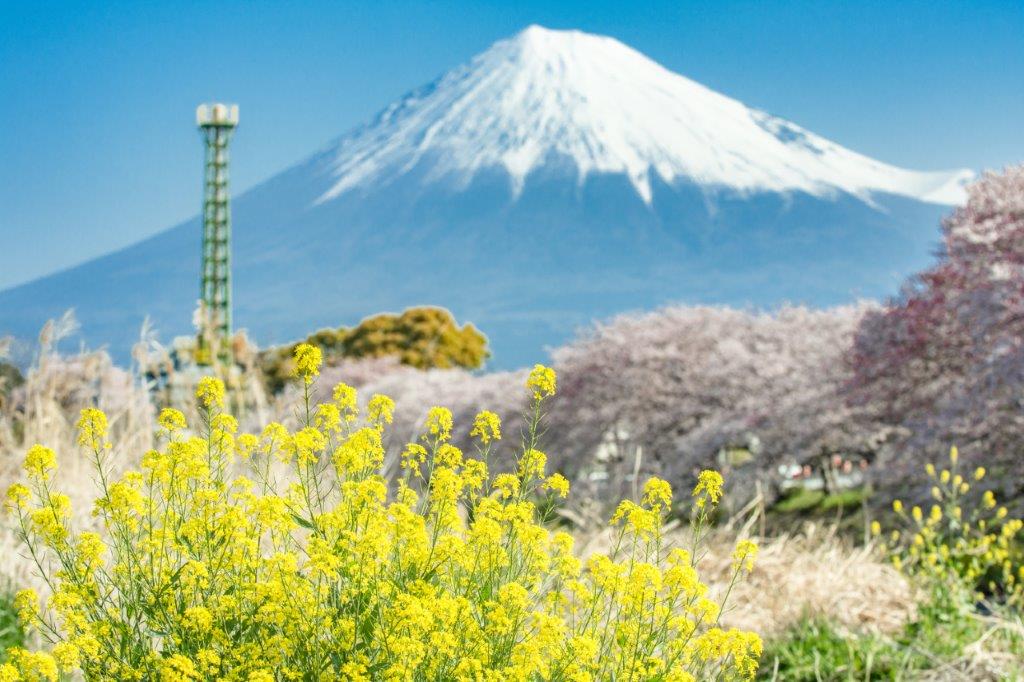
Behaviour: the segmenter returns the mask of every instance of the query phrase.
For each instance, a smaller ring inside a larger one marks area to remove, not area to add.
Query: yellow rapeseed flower
[[[962,475],[956,473],[957,455],[954,448],[950,457],[954,470],[943,470],[938,478],[942,485],[950,484],[949,490],[942,488],[932,489],[933,498],[951,502],[944,507],[932,505],[925,520],[920,506],[912,509],[913,531],[904,537],[894,529],[889,543],[885,548],[897,569],[922,582],[933,592],[934,598],[955,607],[981,599],[980,592],[1000,592],[1005,603],[1015,605],[1024,604],[1024,587],[1013,576],[1024,568],[1009,550],[1012,539],[1024,525],[1024,521],[1010,518],[1005,506],[997,508],[996,495],[990,490],[984,490],[974,509],[961,506],[973,502],[967,495],[971,487]],[[979,466],[973,473],[974,480],[981,481],[986,475],[985,469]],[[902,512],[902,505],[896,500],[893,507],[898,512]],[[877,533],[881,529],[872,524],[872,532]],[[1000,575],[998,584],[990,579]],[[981,581],[988,577],[987,585]]]
[[[77,426],[79,430],[78,444],[98,451],[105,446],[105,439],[108,428],[108,422],[105,413],[94,407],[81,410]]]
[[[520,481],[517,476],[505,473],[497,475],[493,482],[493,487],[505,498],[511,498],[517,495],[520,489]]]
[[[697,484],[694,489],[692,495],[695,499],[698,507],[703,508],[709,500],[713,506],[717,504],[721,497],[724,484],[724,480],[719,472],[712,470],[704,470],[699,475]]]
[[[372,396],[368,404],[367,409],[368,419],[375,424],[379,426],[392,423],[395,404],[393,400],[389,397],[384,395],[377,394]]]
[[[160,678],[161,682],[189,682],[193,680],[200,680],[202,677],[192,660],[187,657],[180,654],[174,654],[163,661],[160,670]]]
[[[743,539],[738,542],[732,555],[733,563],[733,571],[738,572],[742,570],[749,572],[753,570],[755,558],[759,547],[755,541],[748,539]]]
[[[55,660],[50,654],[41,651],[31,652],[19,647],[15,647],[7,651],[8,658],[20,675],[14,679],[29,682],[56,682],[59,678],[59,669]]]
[[[30,490],[24,485],[19,483],[15,483],[8,487],[6,494],[6,505],[8,510],[12,511],[18,509],[26,509],[31,496]]]
[[[540,479],[544,477],[547,458],[545,453],[535,449],[528,449],[522,456],[519,463],[519,470],[520,476],[524,481],[534,479]]]
[[[497,414],[489,411],[482,411],[476,415],[470,435],[479,438],[482,443],[486,445],[493,440],[501,439],[500,420]]]
[[[354,420],[358,412],[358,398],[356,389],[344,383],[339,383],[334,388],[332,394],[333,401],[336,403],[343,417],[347,421]]]
[[[335,432],[340,430],[342,420],[340,410],[337,404],[333,403],[323,403],[316,407],[314,418],[314,423],[318,429],[324,432]]]
[[[35,590],[29,588],[18,590],[14,597],[12,606],[17,614],[19,622],[26,627],[33,626],[38,617],[39,609],[39,598]]]
[[[322,363],[322,354],[320,349],[313,345],[306,343],[301,343],[294,349],[295,369],[295,374],[303,379],[304,383],[307,385],[311,384],[315,377],[319,376],[319,370]]]
[[[163,408],[158,418],[158,422],[160,426],[169,432],[173,432],[178,430],[183,429],[187,426],[186,420],[182,412],[173,408]]]
[[[543,485],[544,489],[552,491],[561,498],[566,498],[569,492],[570,484],[568,480],[560,473],[554,473],[546,479]]]
[[[653,477],[644,484],[642,503],[654,509],[654,507],[670,509],[672,505],[672,492],[671,485],[666,481],[657,477]]]
[[[625,523],[636,535],[645,537],[653,535],[660,529],[661,521],[658,515],[650,510],[644,508],[630,500],[624,500],[618,506],[610,521],[610,525],[617,526]]]
[[[238,422],[234,417],[228,414],[222,413],[213,417],[211,421],[211,427],[215,430],[227,434],[233,434],[237,432],[238,428]]]
[[[463,455],[461,450],[455,446],[448,443],[444,443],[438,447],[434,457],[435,465],[453,468],[457,468],[461,466],[463,462]]]
[[[554,395],[556,391],[556,374],[554,369],[537,363],[531,371],[527,380],[526,386],[532,390],[534,399],[539,400]]]
[[[430,409],[426,421],[426,429],[430,435],[434,436],[441,441],[446,441],[450,438],[453,425],[453,420],[451,411],[446,408],[435,406]]]
[[[52,449],[36,444],[27,451],[24,462],[24,468],[30,477],[40,480],[49,480],[50,473],[56,468],[56,454]]]
[[[53,648],[52,652],[54,658],[61,668],[67,671],[73,670],[79,667],[80,663],[80,652],[77,646],[69,642],[59,642]]]
[[[208,409],[219,408],[224,408],[225,388],[223,381],[216,377],[208,376],[200,379],[197,385],[196,392],[196,397],[204,407]]]
[[[408,443],[401,456],[401,468],[409,470],[412,475],[420,478],[421,474],[420,466],[426,461],[428,453],[424,447],[416,443]]]

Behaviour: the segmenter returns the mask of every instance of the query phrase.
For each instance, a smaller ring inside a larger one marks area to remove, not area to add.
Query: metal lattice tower
[[[196,120],[205,144],[205,161],[200,312],[197,359],[202,364],[211,364],[215,358],[225,363],[231,362],[231,338],[232,330],[231,307],[231,220],[229,186],[229,143],[233,132],[238,123],[238,105],[201,104],[196,111]]]

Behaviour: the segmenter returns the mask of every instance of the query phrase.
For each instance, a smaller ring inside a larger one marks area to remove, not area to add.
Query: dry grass
[[[24,477],[21,465],[26,449],[36,443],[52,448],[58,455],[57,487],[70,496],[77,528],[86,529],[94,524],[91,511],[96,489],[91,465],[77,444],[77,419],[82,408],[98,407],[108,415],[111,437],[125,466],[137,462],[142,453],[152,447],[155,411],[147,391],[133,372],[116,366],[107,353],[102,351],[61,354],[57,349],[58,343],[76,329],[73,316],[65,315],[62,319],[48,322],[40,334],[37,355],[26,373],[24,383],[13,391],[9,400],[0,404],[0,491]],[[46,594],[46,586],[28,559],[7,520],[0,521],[0,579],[9,579],[16,587],[31,586]]]
[[[759,632],[765,639],[780,634],[806,617],[826,617],[847,629],[887,634],[897,632],[914,614],[914,601],[911,587],[900,574],[881,561],[871,547],[853,548],[829,529],[809,524],[801,534],[762,538],[754,572],[733,589],[723,621],[727,625]],[[698,564],[702,578],[719,594],[727,588],[731,574],[731,552],[740,533],[722,529],[707,538],[707,552]],[[581,538],[581,550],[584,555],[609,548],[611,535],[606,531]],[[687,548],[690,536],[686,529],[675,528],[668,533],[668,541]]]
[[[733,603],[742,606],[729,612],[724,619],[732,626],[758,630],[765,636],[781,632],[805,617],[824,617],[850,630],[889,634],[899,631],[914,615],[914,601],[911,587],[897,571],[880,560],[872,546],[853,548],[831,530],[809,525],[802,534],[781,536],[761,541],[755,572],[733,590]],[[712,582],[720,585],[728,581],[731,568],[731,537],[712,537],[713,547],[705,558],[705,569]]]

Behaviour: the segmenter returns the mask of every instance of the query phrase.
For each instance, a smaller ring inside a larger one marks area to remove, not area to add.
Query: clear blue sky
[[[302,159],[404,93],[531,23],[613,35],[675,70],[746,103],[784,117],[862,153],[913,169],[992,168],[1024,160],[1024,1],[831,1],[587,2],[378,2],[0,2],[0,287],[8,286],[121,247],[193,216],[200,201],[201,146],[192,122],[195,104],[214,99],[240,103],[242,124],[233,147],[235,190],[243,190]]]

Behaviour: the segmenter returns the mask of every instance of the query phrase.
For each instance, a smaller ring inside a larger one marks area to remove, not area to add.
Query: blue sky
[[[918,169],[993,168],[1024,160],[1024,3],[1011,1],[851,2],[605,2],[262,2],[0,3],[0,236],[0,288],[12,285],[132,243],[196,214],[200,196],[201,146],[192,122],[196,103],[216,99],[240,103],[242,123],[233,147],[235,191],[243,190],[300,160],[398,97],[531,23],[613,35],[674,70],[746,103],[784,117],[855,150],[891,163]]]

